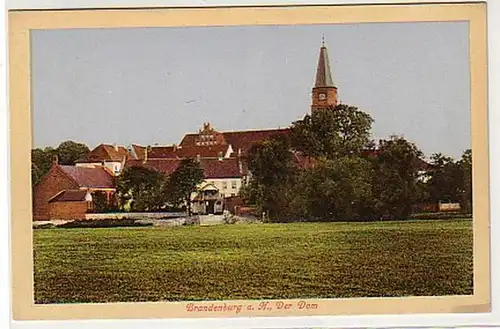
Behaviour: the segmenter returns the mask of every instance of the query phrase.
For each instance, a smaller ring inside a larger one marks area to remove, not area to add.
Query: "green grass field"
[[[76,229],[43,229],[34,231],[35,283],[35,299],[38,303],[102,302],[255,299],[264,299],[415,296],[473,294],[472,220],[447,220],[440,221],[385,222],[381,223],[317,223],[225,225],[202,227],[197,226],[166,228],[152,227],[132,228]]]

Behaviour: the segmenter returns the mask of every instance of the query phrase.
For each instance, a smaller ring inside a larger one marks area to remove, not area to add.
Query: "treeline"
[[[86,144],[71,141],[63,141],[57,148],[47,147],[43,149],[39,148],[33,149],[31,152],[31,167],[32,185],[37,184],[40,180],[49,170],[54,160],[54,157],[57,156],[58,162],[63,165],[74,165],[76,161],[90,152],[90,150]]]
[[[318,221],[353,221],[376,220],[384,218],[408,218],[415,204],[448,201],[460,202],[464,211],[472,211],[471,153],[468,149],[459,161],[437,154],[432,157],[431,168],[423,168],[422,153],[415,144],[400,136],[392,136],[377,143],[369,139],[373,118],[355,107],[343,104],[335,107],[315,112],[292,124],[290,137],[278,136],[255,144],[249,151],[248,164],[251,176],[248,186],[242,188],[241,195],[267,215],[271,221],[313,220]],[[314,165],[303,168],[297,162],[297,153],[311,157]]]

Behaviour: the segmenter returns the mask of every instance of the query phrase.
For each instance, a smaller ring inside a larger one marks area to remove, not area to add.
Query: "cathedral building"
[[[209,122],[205,122],[198,132],[186,134],[178,144],[163,146],[143,146],[134,144],[127,148],[121,146],[101,144],[84,157],[78,160],[74,172],[92,176],[92,168],[104,170],[94,172],[99,173],[100,181],[104,179],[103,173],[110,176],[119,176],[122,171],[128,167],[139,166],[150,168],[169,175],[178,167],[182,159],[189,158],[194,158],[198,160],[205,176],[205,181],[198,186],[198,191],[192,195],[194,212],[202,214],[209,213],[221,213],[227,204],[238,204],[233,200],[238,198],[240,188],[247,183],[251,174],[248,169],[246,159],[249,149],[257,142],[265,140],[275,135],[289,135],[289,128],[277,129],[235,131],[219,132]],[[311,112],[337,105],[337,87],[332,78],[327,48],[324,43],[320,49],[315,81],[312,92]],[[34,199],[38,198],[36,210],[48,208],[48,202],[61,193],[73,186],[60,185],[60,190],[45,178],[43,186],[35,186],[34,193]],[[294,152],[294,160],[299,167],[307,167],[311,165],[310,159]],[[78,187],[82,190],[91,190],[94,186],[86,184]],[[44,211],[34,217],[47,217],[48,212]],[[107,183],[97,188],[114,188]],[[60,204],[66,202],[66,198],[56,198]],[[87,194],[84,198],[88,203],[91,197]],[[43,195],[43,200],[37,197]],[[50,189],[44,187],[51,185]]]

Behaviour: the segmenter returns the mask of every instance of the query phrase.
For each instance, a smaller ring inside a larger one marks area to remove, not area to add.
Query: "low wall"
[[[162,219],[183,217],[187,216],[187,213],[181,212],[123,212],[121,213],[91,213],[85,214],[85,219],[89,220],[110,219],[120,219],[124,218],[131,219]]]

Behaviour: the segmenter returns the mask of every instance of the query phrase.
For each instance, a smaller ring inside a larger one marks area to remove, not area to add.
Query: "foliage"
[[[43,149],[39,148],[31,150],[31,164],[32,186],[36,185],[41,179],[50,169],[57,155],[58,163],[65,165],[74,165],[77,160],[90,152],[89,148],[84,144],[71,141],[63,142],[55,149],[51,147],[47,147]]]
[[[359,223],[314,223],[221,225],[208,227],[198,226],[182,226],[170,228],[150,227],[137,228],[67,229],[37,230],[33,233],[34,255],[34,298],[36,303],[83,303],[208,300],[291,299],[432,296],[467,295],[473,294],[473,239],[472,220],[446,220],[442,221],[415,221]]]
[[[323,160],[318,162],[316,166],[303,172],[299,183],[296,190],[299,195],[303,195],[299,199],[302,206],[297,206],[298,209],[302,209],[306,216],[304,217],[322,220],[334,220],[353,221],[358,220],[366,214],[366,210],[367,204],[371,198],[371,164],[366,160],[359,157],[346,156],[333,160]]]
[[[51,147],[47,147],[43,149],[38,148],[31,151],[31,165],[32,185],[37,184],[45,174],[49,171],[54,159],[54,157],[57,153],[57,151]]]
[[[315,157],[324,157],[330,159],[343,156],[359,154],[370,142],[369,138],[371,126],[373,120],[370,115],[353,106],[341,104],[336,106],[316,111],[300,120],[293,123],[291,129],[291,142],[294,149],[307,155]]]
[[[89,148],[85,144],[79,143],[72,141],[65,141],[60,144],[56,150],[58,157],[58,162],[63,165],[74,165],[77,160],[86,155],[90,152]]]
[[[57,228],[99,228],[122,227],[150,226],[154,225],[151,223],[144,223],[134,219],[129,219],[124,218],[120,219],[106,219],[84,220],[76,220],[72,221],[62,224],[58,225]]]
[[[469,149],[464,151],[461,158],[458,162],[457,165],[460,171],[460,176],[459,183],[460,181],[459,190],[459,194],[460,202],[462,207],[462,211],[468,213],[472,213],[473,209],[473,192],[472,188],[473,184],[472,177],[472,153],[471,149]]]
[[[204,179],[204,172],[197,160],[190,158],[182,160],[179,166],[170,176],[167,184],[166,185],[166,190],[168,195],[169,201],[175,204],[185,203],[187,206],[188,215],[191,216],[191,194],[197,191],[197,187]]]
[[[285,217],[290,215],[291,207],[290,203],[294,193],[293,184],[296,177],[297,169],[293,161],[293,156],[288,139],[285,136],[277,135],[265,140],[255,143],[250,149],[248,153],[248,167],[251,173],[251,176],[248,189],[243,191],[243,196],[253,203],[260,207],[262,211],[267,213],[269,218],[276,220],[279,217]]]
[[[167,179],[163,174],[155,170],[140,166],[134,166],[127,168],[121,173],[116,182],[116,190],[123,206],[127,202],[131,202],[131,211],[154,211],[160,209],[165,203],[164,185],[166,184]]]
[[[108,199],[106,193],[102,191],[96,191],[92,193],[93,208],[93,212],[97,213],[101,213],[107,211],[110,205],[108,201]]]
[[[460,169],[456,162],[450,157],[445,156],[440,153],[436,153],[431,156],[431,162],[432,168],[430,171],[430,178],[427,184],[429,195],[431,200],[436,203],[441,201],[452,202],[457,202],[459,199],[459,193],[460,193],[458,184],[460,179]]]
[[[389,216],[397,218],[407,218],[411,211],[412,204],[420,200],[418,184],[419,170],[422,153],[416,145],[399,136],[392,136],[387,140],[380,140],[379,145],[378,154],[372,160],[374,164],[373,179],[374,212],[379,216]]]

